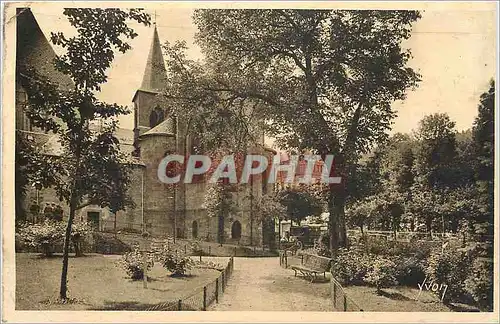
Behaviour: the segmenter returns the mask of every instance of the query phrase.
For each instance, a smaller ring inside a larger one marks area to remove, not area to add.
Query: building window
[[[231,230],[231,238],[234,239],[238,239],[238,241],[241,237],[241,223],[238,221],[234,221],[236,222],[233,222]]]
[[[149,119],[150,128],[152,128],[164,121],[164,112],[158,106],[151,111]]]
[[[198,238],[198,224],[196,220],[192,222],[192,236],[194,239]]]

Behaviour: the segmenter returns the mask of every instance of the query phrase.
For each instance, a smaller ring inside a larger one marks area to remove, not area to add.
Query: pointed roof
[[[151,129],[139,136],[143,137],[155,135],[172,136],[175,136],[174,132],[175,122],[172,118],[167,118],[167,119]]]
[[[56,57],[56,54],[52,47],[50,42],[46,38],[30,8],[17,8],[16,13],[16,26],[17,30],[16,53],[16,79],[28,68],[33,68],[38,73],[49,79],[51,82],[56,83],[60,90],[69,90],[74,88],[73,82],[69,76],[61,72],[56,69],[53,62]]]
[[[143,79],[140,90],[143,90],[153,92],[159,92],[164,86],[164,81],[166,77],[166,70],[162,54],[160,42],[156,26],[155,24],[153,38],[150,49],[144,73]]]

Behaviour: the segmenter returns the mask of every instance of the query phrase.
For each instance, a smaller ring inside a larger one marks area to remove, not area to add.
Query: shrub
[[[403,256],[414,257],[420,260],[427,259],[435,248],[441,244],[438,242],[431,242],[422,240],[409,242],[388,240],[380,238],[370,237],[366,237],[363,243],[360,244],[360,248],[367,253],[385,256]]]
[[[380,294],[382,288],[393,286],[398,284],[395,274],[396,274],[396,265],[393,261],[384,258],[378,257],[375,261],[372,266],[367,273],[364,278],[365,282],[376,287],[378,295]]]
[[[465,289],[472,297],[481,309],[488,311],[493,311],[493,260],[486,258],[478,258],[473,262],[471,270],[465,282]]]
[[[190,246],[190,248],[192,255],[202,255],[204,254],[201,243],[198,241],[193,241]]]
[[[189,257],[178,251],[173,251],[165,247],[161,252],[159,258],[162,263],[163,267],[172,273],[172,276],[181,276],[185,275],[186,271],[190,270],[194,266],[194,261]]]
[[[438,284],[443,284],[448,286],[443,301],[448,302],[452,300],[461,299],[465,293],[465,284],[470,266],[471,261],[469,256],[462,248],[457,250],[447,250],[443,253],[437,251],[431,254],[428,260],[428,265],[426,269],[426,274],[431,282],[432,281]]]
[[[78,257],[83,255],[83,249],[82,245],[86,237],[87,237],[93,233],[93,228],[89,223],[85,222],[74,222],[72,225],[71,239],[75,251],[75,255]]]
[[[42,223],[36,224],[26,223],[19,226],[16,235],[20,243],[36,248],[41,248],[44,256],[51,256],[54,252],[56,244],[60,243],[64,236],[64,223],[46,219]]]
[[[344,284],[359,285],[364,283],[363,279],[372,265],[373,261],[373,256],[366,254],[353,250],[345,251],[341,251],[334,261],[332,267],[332,273],[337,280]]]
[[[194,261],[193,263],[193,267],[194,267],[202,269],[212,269],[220,271],[224,271],[225,267],[222,265],[218,263],[216,263],[212,261]]]
[[[134,280],[139,280],[143,279],[144,275],[143,266],[144,268],[143,261],[143,254],[138,250],[133,250],[135,251],[124,253],[119,261],[119,265],[124,269],[129,277]],[[154,262],[152,256],[148,254],[147,261],[147,268],[148,272],[154,265]]]
[[[395,264],[395,275],[396,279],[400,285],[404,285],[416,287],[420,283],[422,283],[425,279],[426,274],[425,273],[427,265],[427,260],[422,260],[416,257],[409,256],[398,256],[391,259]]]

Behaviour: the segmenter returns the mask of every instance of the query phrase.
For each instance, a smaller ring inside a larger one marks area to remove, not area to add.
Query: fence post
[[[345,294],[345,292],[343,296],[344,304],[344,312],[347,312],[347,298]]]
[[[203,288],[203,311],[206,311],[207,303],[207,288],[205,285]]]
[[[184,253],[187,254],[187,245],[184,245]]]
[[[334,308],[336,308],[336,285],[335,280],[334,282],[332,278],[333,286],[333,300]]]
[[[178,311],[181,311],[182,309],[182,305],[181,307],[182,301],[183,300],[178,300]]]
[[[285,268],[288,268],[288,266],[287,253],[285,250]]]
[[[254,245],[253,250],[254,256],[256,253],[256,248]]]
[[[222,282],[221,289],[222,287],[222,293],[224,292],[225,282],[225,275],[224,270],[221,274]]]
[[[200,252],[199,259],[201,263],[202,261],[202,256]]]
[[[236,256],[236,253],[237,249],[238,248],[234,247],[234,251],[233,256]]]
[[[208,249],[208,254],[211,255],[211,246],[209,246]]]
[[[216,282],[215,295],[215,300],[217,304],[218,302],[219,298],[218,294],[219,296],[219,278],[216,278]]]

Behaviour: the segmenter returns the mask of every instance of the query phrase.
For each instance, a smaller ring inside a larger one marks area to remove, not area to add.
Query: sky
[[[421,75],[422,80],[417,89],[408,92],[407,99],[403,102],[396,102],[393,106],[398,112],[398,116],[394,121],[392,132],[409,132],[418,127],[418,122],[426,115],[438,112],[448,113],[455,122],[458,131],[470,128],[476,115],[480,95],[488,89],[489,80],[495,77],[496,69],[496,14],[494,6],[480,8],[470,4],[466,11],[462,8],[449,10],[444,6],[436,6],[422,12],[422,17],[414,26],[411,38],[403,45],[412,50],[413,58],[408,64]],[[124,54],[118,54],[108,74],[109,82],[103,85],[102,92],[97,96],[104,101],[133,107],[132,100],[134,93],[140,86],[153,34],[153,28],[137,24],[130,24],[140,36],[129,42],[133,49]],[[201,58],[201,52],[194,42],[196,28],[191,18],[193,8],[176,8],[168,9],[164,6],[155,10],[147,9],[156,23],[161,42],[181,40],[186,41],[189,48],[188,56],[194,59]],[[61,7],[33,6],[32,10],[47,38],[52,31],[72,32],[72,28],[63,16]],[[129,115],[120,119],[120,127],[133,129],[133,116]],[[61,53],[61,49],[55,48],[57,53]]]

